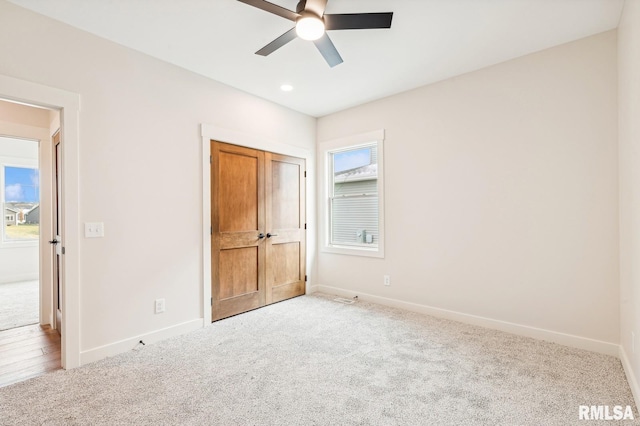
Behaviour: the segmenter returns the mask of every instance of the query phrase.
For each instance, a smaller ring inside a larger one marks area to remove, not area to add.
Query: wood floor
[[[0,331],[0,387],[26,380],[61,368],[60,359],[60,352],[61,346],[60,337],[56,330],[52,329],[48,326],[35,325],[15,328],[8,330]]]

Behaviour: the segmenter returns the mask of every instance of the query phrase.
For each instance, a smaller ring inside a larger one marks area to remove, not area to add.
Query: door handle
[[[263,233],[261,233],[258,235],[258,239],[262,239],[266,237],[265,236]]]
[[[54,238],[53,240],[49,241],[49,243],[54,245],[59,243],[59,241]]]
[[[267,233],[267,238],[269,238],[273,236],[278,236],[278,234],[275,234]]]

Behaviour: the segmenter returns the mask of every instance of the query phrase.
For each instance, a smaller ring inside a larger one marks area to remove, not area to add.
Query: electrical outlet
[[[155,302],[155,313],[157,314],[165,312],[165,299],[163,298],[161,299],[156,299]]]
[[[384,285],[386,286],[390,286],[391,282],[390,281],[390,276],[388,275],[384,275]]]

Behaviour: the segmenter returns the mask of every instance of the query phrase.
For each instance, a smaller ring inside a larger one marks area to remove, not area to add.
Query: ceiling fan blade
[[[313,41],[316,46],[330,67],[334,68],[333,67],[343,62],[343,60],[335,47],[333,43],[326,33],[322,37],[314,41]]]
[[[366,13],[344,14],[330,14],[324,15],[325,29],[328,30],[366,29],[387,29],[391,27],[393,12],[389,12],[387,13]]]
[[[257,8],[268,12],[282,17],[295,22],[299,15],[299,14],[277,5],[264,0],[237,0],[243,3],[253,6]]]
[[[262,56],[267,56],[272,53],[276,50],[288,43],[297,37],[296,31],[294,27],[277,38],[256,52],[255,53]]]
[[[327,0],[306,0],[306,5],[304,6],[304,10],[310,12],[311,12],[320,17],[322,17],[326,8]]]

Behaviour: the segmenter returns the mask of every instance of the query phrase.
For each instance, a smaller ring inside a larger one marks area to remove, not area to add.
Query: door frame
[[[305,294],[311,293],[313,276],[312,261],[315,257],[315,204],[315,150],[270,141],[262,135],[245,133],[209,124],[201,123],[202,149],[202,225],[202,310],[201,314],[204,321],[205,327],[211,324],[212,313],[211,300],[211,281],[212,277],[211,264],[211,177],[211,158],[210,141],[214,140],[235,145],[305,159],[307,172],[306,191],[307,232],[306,241],[306,268],[308,279],[306,283]]]
[[[62,256],[62,247],[61,243],[63,232],[61,232],[64,225],[61,221],[62,215],[60,214],[63,210],[60,205],[62,197],[62,183],[60,180],[60,173],[63,169],[61,155],[58,154],[58,146],[60,146],[60,154],[63,148],[61,127],[59,127],[51,137],[51,155],[50,186],[51,190],[50,223],[51,228],[49,234],[53,238],[47,242],[59,241],[52,246],[50,245],[47,250],[43,250],[43,256],[46,254],[50,263],[50,274],[53,299],[52,304],[53,317],[52,326],[60,332],[62,325],[62,312],[58,305],[58,301],[60,298],[60,290],[62,286],[63,269]],[[41,239],[47,240],[47,234],[41,235]]]
[[[80,262],[79,249],[80,245],[79,198],[79,125],[80,95],[75,93],[3,75],[0,75],[0,98],[31,105],[60,111],[60,124],[63,143],[62,148],[63,167],[62,172],[62,185],[63,227],[62,244],[66,252],[62,257],[64,275],[62,280],[63,292],[62,306],[65,317],[62,325],[61,354],[61,363],[63,368],[68,369],[80,366]],[[41,246],[46,236],[41,236]]]

